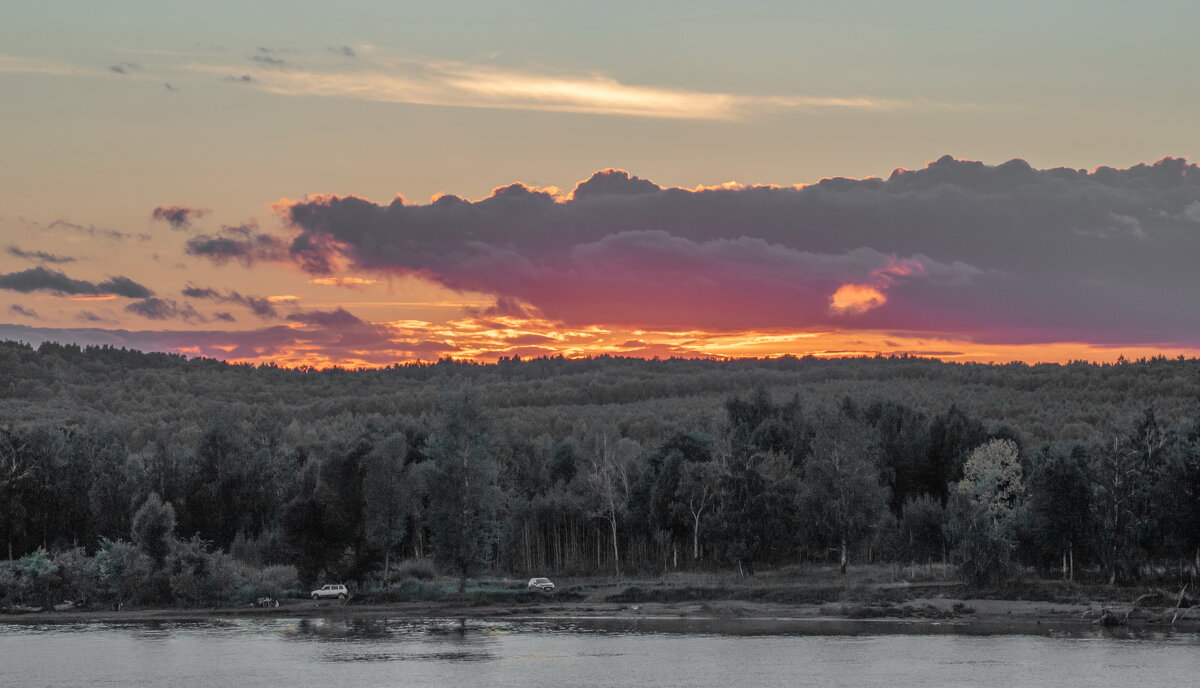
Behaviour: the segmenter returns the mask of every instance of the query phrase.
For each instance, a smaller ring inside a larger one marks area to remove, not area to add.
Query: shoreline
[[[1169,625],[1135,617],[1119,627],[1097,624],[1100,608],[1094,605],[1011,600],[917,598],[895,605],[874,605],[863,601],[826,604],[780,604],[726,600],[632,604],[584,602],[464,605],[455,601],[346,604],[295,600],[271,608],[225,607],[198,609],[151,608],[124,610],[55,611],[0,615],[0,625],[56,625],[194,623],[257,619],[322,619],[335,620],[369,619],[509,621],[531,623],[550,622],[607,631],[757,635],[798,634],[815,635],[910,634],[1015,635],[1075,635],[1099,632],[1130,634],[1200,633],[1200,620],[1188,618]]]

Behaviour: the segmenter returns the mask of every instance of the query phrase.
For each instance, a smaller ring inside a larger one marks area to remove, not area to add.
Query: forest
[[[97,604],[210,605],[292,593],[332,580],[383,591],[405,580],[440,574],[465,582],[472,576],[651,576],[674,570],[729,571],[748,578],[765,569],[814,561],[846,568],[876,562],[947,562],[971,586],[991,586],[1024,576],[1130,584],[1147,580],[1196,581],[1200,568],[1200,360],[1159,358],[1104,364],[961,364],[912,357],[685,360],[515,358],[488,365],[448,360],[374,370],[286,369],[100,347],[2,342],[0,357],[0,602],[49,605],[67,598]]]

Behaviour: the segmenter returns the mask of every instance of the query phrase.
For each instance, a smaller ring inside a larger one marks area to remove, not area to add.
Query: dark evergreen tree
[[[133,517],[131,532],[132,541],[151,557],[158,567],[162,567],[173,542],[176,519],[175,511],[169,502],[164,504],[157,493],[152,492]]]
[[[453,393],[445,396],[429,437],[427,452],[432,464],[428,477],[429,508],[428,515],[434,555],[437,561],[459,577],[459,593],[465,593],[467,578],[489,562],[498,537],[497,526],[502,497],[497,487],[497,464],[491,443],[491,423],[476,399],[467,393]]]
[[[1074,580],[1076,557],[1087,554],[1088,538],[1092,528],[1092,479],[1089,472],[1085,450],[1078,445],[1065,455],[1044,446],[1033,462],[1033,471],[1028,482],[1028,528],[1036,551],[1042,560],[1060,561],[1064,579]]]

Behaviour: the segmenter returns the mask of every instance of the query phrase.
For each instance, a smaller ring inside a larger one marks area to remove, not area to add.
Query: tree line
[[[577,385],[576,371],[534,375],[520,362],[463,368],[474,372],[360,397],[344,392],[323,417],[282,409],[262,395],[285,381],[303,388],[315,374],[325,386],[357,388],[379,371],[296,372],[114,351],[11,347],[5,371],[28,381],[28,365],[79,370],[79,381],[153,372],[166,390],[191,385],[192,403],[172,404],[184,396],[152,386],[142,390],[142,403],[158,407],[159,422],[131,425],[110,414],[85,412],[67,422],[60,417],[86,407],[68,382],[38,403],[53,420],[7,423],[0,431],[0,545],[9,562],[0,564],[0,597],[25,599],[70,585],[103,599],[196,601],[234,598],[324,581],[392,581],[415,560],[430,560],[462,581],[483,571],[520,575],[616,575],[686,569],[727,569],[750,575],[763,567],[814,561],[835,563],[952,561],[963,578],[976,585],[996,584],[1019,571],[1126,583],[1149,577],[1195,578],[1200,562],[1200,416],[1175,411],[1167,420],[1147,398],[1086,438],[1037,441],[1037,434],[966,411],[976,383],[928,383],[951,391],[939,409],[886,397],[889,366],[911,361],[845,361],[854,374],[876,373],[875,395],[829,397],[801,384],[788,392],[759,383],[708,403],[706,394],[574,408],[494,403],[491,385]],[[1149,387],[1195,362],[1158,360],[1111,366],[1118,378]],[[667,377],[729,373],[713,362],[636,362],[613,361],[613,375],[683,366]],[[435,394],[433,402],[415,413],[379,412],[377,397]],[[214,406],[204,397],[229,375],[244,379],[243,403]],[[772,379],[773,361],[759,368],[735,361],[750,380]],[[823,360],[816,365],[836,378],[850,373]],[[1036,422],[1049,426],[1061,409],[1047,408]],[[939,371],[944,364],[916,361],[914,370]],[[643,422],[661,404],[676,411]],[[1064,377],[1081,374],[1067,365],[1058,369]],[[1020,368],[1009,386],[1022,385]]]

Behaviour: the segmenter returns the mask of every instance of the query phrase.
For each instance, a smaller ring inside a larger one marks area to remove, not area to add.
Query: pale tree
[[[700,531],[703,516],[711,509],[717,497],[720,474],[720,467],[716,461],[686,462],[682,465],[675,507],[686,515],[690,519],[692,527],[692,549],[693,561],[698,560],[700,556]]]
[[[625,438],[620,438],[615,429],[608,428],[591,433],[585,444],[585,457],[587,469],[583,483],[591,516],[603,519],[609,527],[612,543],[614,572],[617,577],[621,576],[618,527],[626,506],[630,491],[629,462],[640,453],[641,448],[635,441]]]

